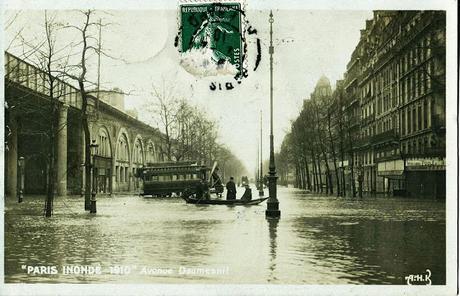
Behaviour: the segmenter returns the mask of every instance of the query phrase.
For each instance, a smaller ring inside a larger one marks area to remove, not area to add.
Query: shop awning
[[[379,176],[391,179],[404,179],[404,170],[391,170],[389,171],[378,171],[377,174]]]

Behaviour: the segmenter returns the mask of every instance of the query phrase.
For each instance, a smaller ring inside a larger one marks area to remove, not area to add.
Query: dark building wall
[[[441,198],[445,198],[446,190],[446,180],[445,171],[410,171],[406,173],[406,187],[410,197],[420,197]]]
[[[73,194],[81,194],[82,182],[83,167],[82,165],[84,161],[83,156],[82,134],[81,121],[81,117],[78,110],[73,109],[69,109],[67,123],[68,121],[67,132],[67,189],[68,193]]]

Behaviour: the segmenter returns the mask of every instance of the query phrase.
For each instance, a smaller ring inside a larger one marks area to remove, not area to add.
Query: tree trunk
[[[313,182],[314,192],[318,192],[319,191],[318,184],[317,170],[316,165],[316,161],[315,161],[313,149],[312,148],[311,153],[312,164]]]
[[[303,167],[302,163],[299,159],[299,166],[302,178],[302,189],[306,190],[306,178],[305,171]]]
[[[332,188],[331,179],[331,175],[329,167],[328,161],[323,144],[321,137],[320,122],[319,115],[319,110],[316,110],[317,129],[316,138],[317,136],[318,143],[320,146],[320,155],[321,153],[325,162],[325,166],[326,170],[325,175],[326,181],[325,179],[326,185],[326,194],[333,193]],[[322,191],[322,185],[321,187],[321,193]]]
[[[90,147],[91,139],[89,127],[88,122],[87,108],[88,102],[88,98],[86,94],[83,80],[80,80],[79,83],[80,93],[82,98],[81,119],[82,126],[84,133],[84,137],[85,143],[84,147],[85,151],[85,161],[84,159],[85,167],[85,210],[90,210],[91,197],[92,183],[92,178],[91,173],[92,169],[91,164],[91,151]]]
[[[356,197],[356,189],[354,175],[354,154],[355,153],[351,152],[351,160],[350,164],[351,176],[351,182],[352,196],[355,197]]]
[[[90,143],[91,141],[90,137],[90,133],[86,112],[82,115],[82,126],[84,131],[85,147],[85,181],[86,179],[85,186],[85,210],[90,210],[91,195],[92,185],[91,170],[92,166],[91,161],[91,154]]]
[[[337,192],[337,196],[341,195],[340,194],[340,185],[338,172],[337,168],[336,157],[334,141],[332,136],[331,127],[331,116],[329,112],[328,113],[328,129],[329,135],[332,154],[334,167],[336,179]]]
[[[344,197],[346,196],[346,188],[345,175],[344,160],[345,160],[343,143],[343,139],[342,128],[340,132],[341,133],[340,148],[340,154],[342,166],[341,175],[342,193],[341,195]]]
[[[316,158],[317,162],[317,171],[319,178],[319,192],[322,193],[323,193],[323,188],[322,183],[323,185],[322,176],[321,166],[320,159],[318,158]]]
[[[50,133],[50,140],[48,166],[48,172],[47,196],[45,204],[45,217],[52,217],[53,204],[55,193],[55,184],[57,176],[56,169],[56,163],[55,159],[56,149],[56,126],[57,106],[56,102],[52,101],[51,103],[52,105]]]
[[[326,154],[323,148],[321,148],[321,152],[323,156],[323,158],[325,162],[326,172],[325,171],[326,175],[325,177],[326,179],[326,194],[329,194],[329,191],[332,195],[333,194],[331,178],[331,174],[330,171]]]
[[[295,188],[299,188],[299,175],[298,171],[299,171],[298,165],[296,162],[295,169],[295,177],[296,175],[295,184]]]
[[[307,187],[309,191],[310,189],[310,192],[312,188],[311,187],[311,182],[309,169],[307,159],[307,157],[304,158],[304,163],[306,172],[307,180]]]

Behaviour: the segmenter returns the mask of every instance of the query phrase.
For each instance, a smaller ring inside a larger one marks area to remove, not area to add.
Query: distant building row
[[[445,115],[446,100],[445,81],[445,57],[446,53],[445,12],[439,11],[375,11],[373,19],[368,20],[349,62],[343,80],[338,80],[334,92],[327,77],[321,77],[309,99],[305,100],[298,118],[293,122],[291,132],[285,139],[281,147],[279,169],[282,182],[289,182],[291,168],[295,169],[295,186],[308,190],[354,196],[369,193],[383,193],[395,195],[445,197],[446,144]]]

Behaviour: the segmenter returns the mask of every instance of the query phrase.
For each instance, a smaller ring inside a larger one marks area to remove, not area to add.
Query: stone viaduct
[[[56,140],[57,188],[58,195],[81,194],[84,187],[84,139],[80,121],[81,98],[76,87],[57,79],[54,98],[59,100],[59,110],[57,118],[51,116],[49,89],[45,74],[34,66],[9,53],[5,53],[5,190],[7,195],[15,196],[18,188],[18,159],[24,157],[25,194],[42,194],[46,193],[47,167],[47,157],[50,145],[49,127],[53,119],[58,125],[58,131]],[[156,129],[146,124],[124,111],[123,95],[115,92],[105,92],[98,101],[93,96],[88,103],[91,140],[99,146],[93,158],[96,186],[98,193],[105,193],[134,191],[139,188],[139,181],[135,176],[135,169],[149,162],[163,161],[161,153],[163,135]]]

